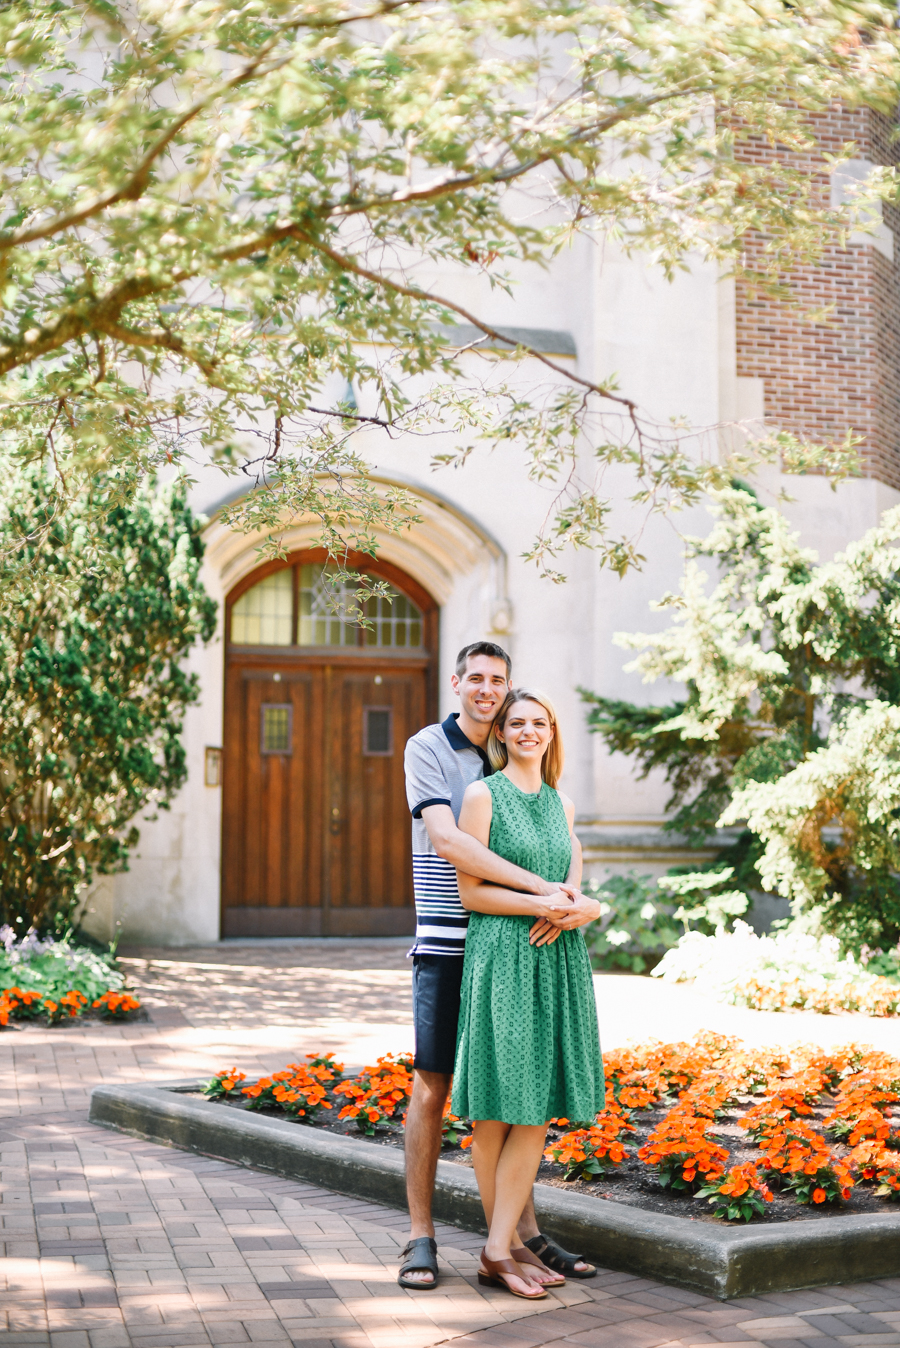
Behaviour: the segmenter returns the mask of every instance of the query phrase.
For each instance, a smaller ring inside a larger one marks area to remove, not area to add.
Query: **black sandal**
[[[407,1261],[399,1270],[397,1282],[400,1286],[412,1290],[426,1290],[436,1287],[438,1278],[437,1247],[434,1237],[425,1236],[410,1240],[398,1257]],[[408,1280],[405,1275],[415,1271],[427,1271],[433,1273],[432,1281]]]
[[[597,1275],[597,1266],[589,1265],[587,1269],[581,1270],[576,1269],[575,1265],[580,1262],[587,1262],[582,1254],[569,1253],[542,1234],[524,1241],[524,1246],[533,1252],[552,1271],[562,1274],[567,1278],[586,1279]]]

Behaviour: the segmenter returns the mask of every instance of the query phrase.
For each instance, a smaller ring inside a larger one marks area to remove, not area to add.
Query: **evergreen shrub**
[[[6,570],[5,598],[0,614],[0,919],[22,935],[31,928],[59,933],[69,924],[79,893],[95,874],[123,870],[139,833],[132,821],[147,806],[164,808],[187,777],[181,735],[185,710],[198,696],[197,678],[181,665],[193,642],[211,637],[216,607],[198,580],[203,550],[199,522],[188,509],[184,486],[176,482],[161,490],[149,481],[137,487],[113,473],[97,473],[90,491],[67,504],[51,476],[35,466],[9,473],[0,496],[0,563]]]

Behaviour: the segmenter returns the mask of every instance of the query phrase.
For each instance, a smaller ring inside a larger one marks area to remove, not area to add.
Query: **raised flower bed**
[[[756,1050],[712,1033],[685,1044],[653,1044],[606,1054],[610,1098],[600,1116],[582,1128],[560,1119],[552,1125],[535,1195],[538,1217],[560,1240],[598,1262],[725,1297],[900,1274],[900,1207],[894,1110],[900,1101],[900,1061],[865,1047]],[[363,1071],[347,1075],[330,1054],[310,1054],[306,1060],[253,1082],[233,1068],[204,1083],[193,1081],[161,1087],[98,1086],[92,1097],[91,1119],[135,1134],[306,1180],[343,1192],[401,1207],[405,1204],[402,1124],[411,1086],[410,1059],[388,1055]],[[482,1230],[482,1213],[468,1151],[472,1126],[446,1112],[444,1158],[438,1163],[435,1216],[470,1229]]]
[[[867,1047],[771,1049],[748,1049],[737,1040],[704,1033],[688,1044],[651,1044],[606,1054],[608,1104],[593,1121],[554,1120],[539,1179],[651,1210],[709,1220],[771,1222],[797,1220],[805,1206],[818,1214],[878,1212],[900,1195],[900,1135],[892,1112],[900,1100],[900,1060]],[[203,1086],[204,1095],[254,1112],[273,1111],[342,1135],[362,1134],[387,1145],[402,1146],[402,1128],[411,1088],[411,1060],[389,1055],[349,1078],[331,1054],[310,1054],[307,1061],[251,1083],[235,1070],[219,1073]],[[445,1154],[459,1163],[472,1139],[472,1124],[450,1114],[445,1114]]]

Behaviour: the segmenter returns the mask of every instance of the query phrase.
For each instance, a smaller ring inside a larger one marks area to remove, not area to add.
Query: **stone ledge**
[[[900,1212],[806,1220],[770,1226],[738,1229],[643,1211],[598,1198],[538,1184],[534,1195],[538,1217],[566,1247],[581,1251],[602,1266],[681,1285],[720,1299],[900,1275]],[[205,1100],[183,1098],[185,1092],[198,1089],[195,1080],[133,1086],[102,1085],[92,1090],[90,1121],[139,1137],[310,1182],[344,1194],[405,1208],[403,1155],[400,1151],[315,1130],[285,1120],[235,1111]],[[434,1209],[437,1218],[475,1232],[485,1230],[473,1171],[442,1160],[438,1164]]]

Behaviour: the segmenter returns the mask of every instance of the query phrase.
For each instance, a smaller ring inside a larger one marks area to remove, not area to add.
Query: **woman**
[[[500,1283],[517,1296],[535,1299],[545,1296],[547,1283],[529,1275],[530,1253],[513,1243],[516,1226],[533,1185],[544,1147],[547,1122],[556,1116],[591,1123],[604,1102],[604,1082],[590,964],[581,930],[567,928],[568,895],[561,891],[551,919],[557,931],[530,940],[536,898],[459,873],[461,903],[472,913],[466,941],[459,1029],[452,1098],[453,1113],[476,1121],[472,1150],[473,1162],[489,1229],[479,1280]],[[496,853],[550,881],[580,885],[580,858],[573,863],[574,804],[555,789],[563,767],[563,749],[552,704],[545,696],[522,688],[507,694],[492,728],[487,749],[495,774],[467,787],[458,825]]]

